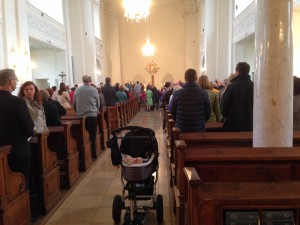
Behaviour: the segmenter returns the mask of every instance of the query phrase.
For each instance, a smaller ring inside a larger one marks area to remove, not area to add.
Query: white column
[[[118,82],[123,83],[122,79],[121,70],[121,61],[120,54],[121,56],[120,49],[120,29],[119,18],[118,13],[113,13],[113,12],[108,16],[109,38],[109,45],[110,53],[109,51],[110,59],[110,67],[111,73],[110,75],[111,79],[111,83],[114,84]]]
[[[205,50],[206,60],[205,58],[206,66],[206,70],[205,72],[208,77],[212,80],[216,78],[217,76],[217,67],[218,63],[217,56],[217,52],[218,48],[217,43],[217,39],[218,35],[217,30],[217,19],[218,15],[217,6],[217,0],[206,0],[205,3],[205,24],[204,28],[205,40]]]
[[[1,54],[0,55],[2,59],[1,61],[2,67],[9,67],[16,70],[20,83],[22,83],[28,80],[31,80],[31,72],[29,67],[30,59],[27,18],[26,0],[1,0],[1,39],[0,37],[1,45],[0,43]]]
[[[199,34],[200,20],[198,19],[199,13],[198,8],[198,4],[194,3],[194,1],[192,2],[185,2],[184,24],[185,30],[185,69],[193,68],[194,69],[199,69],[200,43],[199,45],[200,39]]]
[[[206,73],[211,80],[216,78],[222,80],[228,76],[231,72],[231,61],[232,39],[232,0],[205,0],[205,22],[204,31],[206,63]],[[203,50],[201,62],[203,58]]]
[[[82,83],[82,75],[86,74],[94,77],[96,63],[95,36],[94,32],[93,5],[91,0],[84,0],[86,1],[78,0],[69,1],[69,13],[71,44],[73,57],[74,83]]]
[[[217,33],[217,58],[218,60],[216,65],[217,71],[216,78],[220,80],[223,80],[228,77],[228,75],[235,71],[231,71],[231,67],[232,63],[231,64],[232,46],[232,25],[233,19],[232,4],[232,0],[218,0],[217,25],[218,30]]]
[[[110,75],[109,68],[108,59],[110,58],[108,48],[109,50],[108,33],[107,20],[106,11],[107,11],[105,2],[104,2],[101,0],[100,3],[100,26],[102,45],[102,49],[101,62],[100,60],[101,66],[101,70],[102,68],[101,75],[101,79],[104,83],[106,77]]]
[[[275,5],[273,0],[256,0],[256,36],[255,40],[256,52],[256,63],[254,84],[254,114],[253,119],[254,123],[253,136],[253,147],[287,147],[292,146],[293,134],[293,71],[293,58],[292,23],[292,16],[293,0],[277,0]]]
[[[4,35],[0,35],[0,68],[4,68],[4,61],[5,61],[4,57],[3,42],[3,36]],[[3,23],[2,6],[2,1],[4,0],[0,0],[0,30],[1,34],[3,34],[4,30],[3,29],[2,23]]]

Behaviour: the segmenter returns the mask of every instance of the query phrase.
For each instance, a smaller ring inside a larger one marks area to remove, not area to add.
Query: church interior
[[[230,74],[236,73],[236,65],[240,62],[247,62],[250,67],[249,74],[254,85],[253,104],[253,131],[241,132],[222,132],[223,122],[205,123],[205,133],[184,133],[177,129],[170,110],[161,105],[149,112],[139,98],[134,98],[99,111],[97,115],[96,159],[84,151],[90,147],[89,137],[82,118],[78,119],[73,108],[67,108],[67,114],[61,117],[64,125],[50,128],[48,132],[38,134],[31,142],[32,150],[36,151],[32,160],[39,169],[33,169],[37,189],[25,190],[23,177],[10,171],[6,162],[10,148],[0,146],[0,225],[111,225],[115,224],[212,225],[300,225],[300,143],[300,131],[293,129],[293,77],[300,77],[300,13],[300,0],[0,0],[0,69],[10,68],[14,70],[18,79],[16,89],[12,94],[17,96],[25,81],[33,81],[40,90],[59,86],[63,83],[70,88],[83,86],[82,75],[89,75],[94,86],[99,89],[109,77],[113,87],[116,83],[131,88],[138,82],[144,87],[151,86],[162,92],[168,83],[172,83],[174,88],[185,80],[185,70],[194,69],[199,76],[206,75],[211,83],[223,84]],[[132,192],[124,199],[124,188],[130,188],[122,178],[126,176],[124,168],[112,164],[112,148],[108,142],[112,137],[112,130],[128,126],[148,127],[154,131],[158,149],[158,166],[149,180],[154,196],[132,203]]]

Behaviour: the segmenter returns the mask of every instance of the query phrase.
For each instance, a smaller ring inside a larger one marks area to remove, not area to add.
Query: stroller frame
[[[159,224],[163,221],[163,200],[162,195],[156,195],[156,188],[158,180],[158,172],[159,166],[157,160],[155,170],[155,172],[153,167],[151,172],[147,172],[151,175],[143,180],[135,180],[131,177],[127,175],[126,169],[133,170],[140,166],[131,166],[127,167],[121,163],[121,181],[123,185],[122,196],[118,195],[115,195],[113,203],[112,214],[113,218],[116,223],[120,222],[121,211],[125,209],[126,211],[124,220],[124,224],[139,225],[145,223],[147,219],[147,215],[149,210],[156,210],[156,217]],[[148,128],[133,126],[129,127],[123,127],[112,131],[113,138],[116,140],[133,139],[133,141],[143,140],[151,142],[151,141],[155,140],[156,146],[151,146],[157,149],[157,143],[154,131]],[[136,130],[134,131],[144,130],[142,131],[148,130],[153,132],[153,134],[148,136],[146,135],[126,137],[126,135],[121,137],[121,131],[129,131]],[[150,204],[146,206],[138,206],[137,202],[142,200],[151,200]],[[129,200],[129,206],[125,206],[125,200]],[[155,166],[154,158],[152,159],[151,166]],[[151,154],[155,154],[156,160],[158,156],[158,151]],[[140,173],[145,173],[142,169]],[[153,174],[155,173],[155,179]]]

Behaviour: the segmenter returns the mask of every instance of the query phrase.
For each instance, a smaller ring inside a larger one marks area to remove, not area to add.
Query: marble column
[[[273,0],[256,0],[256,31],[255,35],[256,63],[254,84],[254,88],[253,145],[255,147],[287,147],[292,146],[293,132],[293,58],[292,23],[292,16],[293,0],[277,0],[275,5]]]

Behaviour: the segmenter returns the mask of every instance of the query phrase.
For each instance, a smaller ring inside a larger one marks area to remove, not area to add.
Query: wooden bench
[[[29,191],[25,189],[26,185],[25,177],[20,173],[13,173],[9,168],[7,160],[7,156],[10,152],[12,146],[1,146],[0,149],[0,196],[0,225],[26,225],[31,224],[31,220]]]
[[[187,179],[184,174],[184,167],[194,167],[201,178],[201,182],[283,182],[300,181],[300,148],[296,147],[286,148],[254,148],[250,147],[246,148],[240,148],[236,147],[230,148],[205,148],[187,147],[183,141],[175,141],[179,151],[178,157],[182,160],[178,160],[177,186],[174,186],[174,192],[179,200],[179,204],[177,201],[177,210],[179,217],[179,224],[183,224],[185,216],[184,211],[185,206],[189,204],[188,187]]]
[[[205,132],[224,132],[223,127],[223,123],[219,122],[208,122],[206,123],[205,124]]]
[[[123,107],[124,107],[123,112],[124,110],[124,115],[126,124],[128,124],[130,122],[131,118],[130,117],[129,104],[129,100],[127,100]]]
[[[185,174],[188,182],[188,192],[186,224],[201,225],[239,224],[237,215],[242,212],[245,216],[245,212],[250,212],[250,215],[253,216],[253,212],[257,212],[258,222],[255,217],[252,223],[248,220],[248,223],[245,223],[245,219],[243,224],[273,224],[270,222],[266,222],[267,218],[262,217],[262,211],[269,211],[272,213],[277,213],[281,211],[292,211],[295,216],[285,216],[286,223],[282,221],[281,223],[277,220],[274,224],[296,224],[298,225],[300,221],[300,194],[299,190],[300,186],[300,181],[265,182],[209,182],[203,181],[202,177],[198,175],[197,171],[192,166],[184,169]],[[290,221],[292,217],[295,221],[295,223]],[[233,223],[228,222],[232,218]],[[228,217],[226,213],[230,213]],[[243,221],[240,217],[241,222]]]
[[[79,153],[77,150],[77,144],[75,139],[71,135],[71,129],[72,123],[68,122],[61,125],[63,126],[48,127],[50,133],[48,137],[48,145],[51,150],[56,152],[58,160],[58,164],[60,168],[61,187],[65,187],[70,188],[75,184],[79,177]]]
[[[98,129],[99,127],[100,136],[101,142],[100,140],[101,146],[101,150],[105,150],[106,146],[106,143],[108,139],[108,134],[107,123],[105,119],[105,112],[104,110],[100,110],[97,115]]]
[[[77,116],[77,114],[73,107],[69,107],[71,108],[65,108],[66,110],[66,116]]]
[[[183,140],[187,147],[210,148],[216,148],[220,147],[224,148],[233,147],[252,147],[253,137],[253,132],[215,132],[193,133],[184,133],[180,132],[178,128],[173,128],[174,137],[174,141],[179,140]],[[294,131],[293,136],[293,146],[295,147],[300,146],[300,131]],[[174,165],[171,165],[171,168],[174,167],[176,172],[178,162],[177,158],[180,158],[179,153],[176,149],[176,144],[174,149]],[[174,184],[178,183],[175,180],[173,183]],[[172,175],[175,176],[177,175]]]
[[[111,130],[113,130],[119,128],[120,128],[121,124],[120,123],[119,108],[118,110],[119,105],[117,104],[114,106],[107,106],[107,110],[109,122]]]
[[[91,144],[88,132],[85,127],[85,118],[79,118],[79,119],[74,116],[62,116],[62,122],[71,122],[72,124],[71,129],[71,133],[72,137],[76,140],[77,144],[77,148],[79,152],[79,168],[81,171],[85,171],[90,167],[92,163]]]
[[[120,127],[124,127],[126,125],[125,120],[123,109],[123,107],[124,103],[121,102],[116,104],[117,106],[119,119],[120,123]]]
[[[36,136],[32,137],[30,141],[31,151],[31,174],[32,180],[31,193],[34,188],[37,192],[38,196],[38,209],[42,213],[46,213],[56,205],[59,200],[61,196],[60,185],[60,176],[58,162],[56,153],[49,149],[47,139],[50,132],[44,132],[42,133],[37,133]]]

